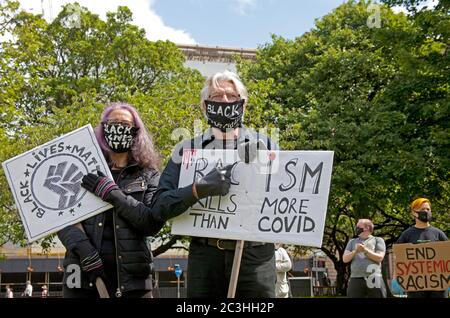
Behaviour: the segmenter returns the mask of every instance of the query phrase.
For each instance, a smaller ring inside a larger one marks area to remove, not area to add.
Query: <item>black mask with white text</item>
[[[133,143],[134,138],[136,135],[138,128],[129,126],[128,125],[124,125],[120,123],[103,123],[103,129],[106,142],[113,152],[119,153],[123,153],[129,151]]]
[[[238,101],[230,103],[222,102],[217,102],[205,100],[206,112],[206,116],[211,127],[217,128],[224,132],[228,129],[234,129],[242,126],[242,121],[244,110],[244,106],[245,100],[242,99]]]

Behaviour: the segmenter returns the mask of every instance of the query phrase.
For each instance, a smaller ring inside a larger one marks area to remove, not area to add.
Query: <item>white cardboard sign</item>
[[[82,127],[6,161],[2,163],[5,174],[15,199],[16,206],[20,214],[28,240],[32,242],[55,232],[69,225],[76,223],[113,207],[89,192],[81,186],[82,177],[89,172],[101,171],[112,179],[110,171],[96,139],[91,124]]]
[[[237,163],[232,170],[230,191],[227,195],[210,197],[201,200],[181,215],[174,219],[172,230],[173,234],[252,241],[271,242],[279,242],[316,247],[320,247],[322,243],[332,171],[333,151],[258,151],[257,159],[247,164],[238,158],[237,151],[229,150],[186,150],[183,154],[179,183],[179,187],[186,187],[210,171],[216,166]]]

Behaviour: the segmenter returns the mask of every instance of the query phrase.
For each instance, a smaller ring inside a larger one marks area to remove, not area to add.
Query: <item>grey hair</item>
[[[201,92],[201,105],[203,105],[203,102],[209,98],[209,92],[211,87],[216,88],[219,86],[219,82],[232,82],[236,88],[237,92],[241,98],[245,100],[245,106],[248,101],[248,95],[247,90],[237,74],[231,71],[225,70],[225,71],[216,73],[212,75],[206,79],[205,84]]]

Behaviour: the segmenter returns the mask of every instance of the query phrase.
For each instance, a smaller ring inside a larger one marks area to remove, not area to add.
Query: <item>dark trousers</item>
[[[347,294],[347,298],[386,298],[386,289],[383,281],[381,278],[381,287],[377,288],[373,287],[373,288],[368,287],[367,283],[365,278],[361,277],[357,277],[355,278],[350,278],[348,283]]]
[[[228,290],[235,250],[221,250],[216,247],[199,243],[193,240],[190,245],[188,261],[187,290],[187,298],[226,298]],[[265,244],[259,246],[244,248],[241,262],[235,298],[275,298],[275,293],[276,273],[274,251],[274,244]]]
[[[423,291],[411,292],[407,292],[407,297],[410,298],[447,298],[447,291],[445,290],[443,291]]]

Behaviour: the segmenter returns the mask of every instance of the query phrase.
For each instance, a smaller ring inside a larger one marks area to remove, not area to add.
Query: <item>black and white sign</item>
[[[74,224],[110,208],[110,205],[81,187],[82,177],[89,172],[95,172],[99,170],[111,177],[109,169],[94,134],[92,127],[87,125],[6,161],[2,164],[24,226],[29,242],[39,239],[55,232],[69,225]]]
[[[179,187],[185,187],[206,174],[217,165],[223,166],[237,162],[232,169],[230,192],[225,196],[208,197],[198,202],[183,214],[173,220],[172,234],[265,242],[279,242],[316,247],[321,247],[326,216],[332,169],[333,151],[258,151],[258,156],[255,162],[247,164],[237,158],[236,150],[186,150],[183,155],[183,160],[180,174]]]

